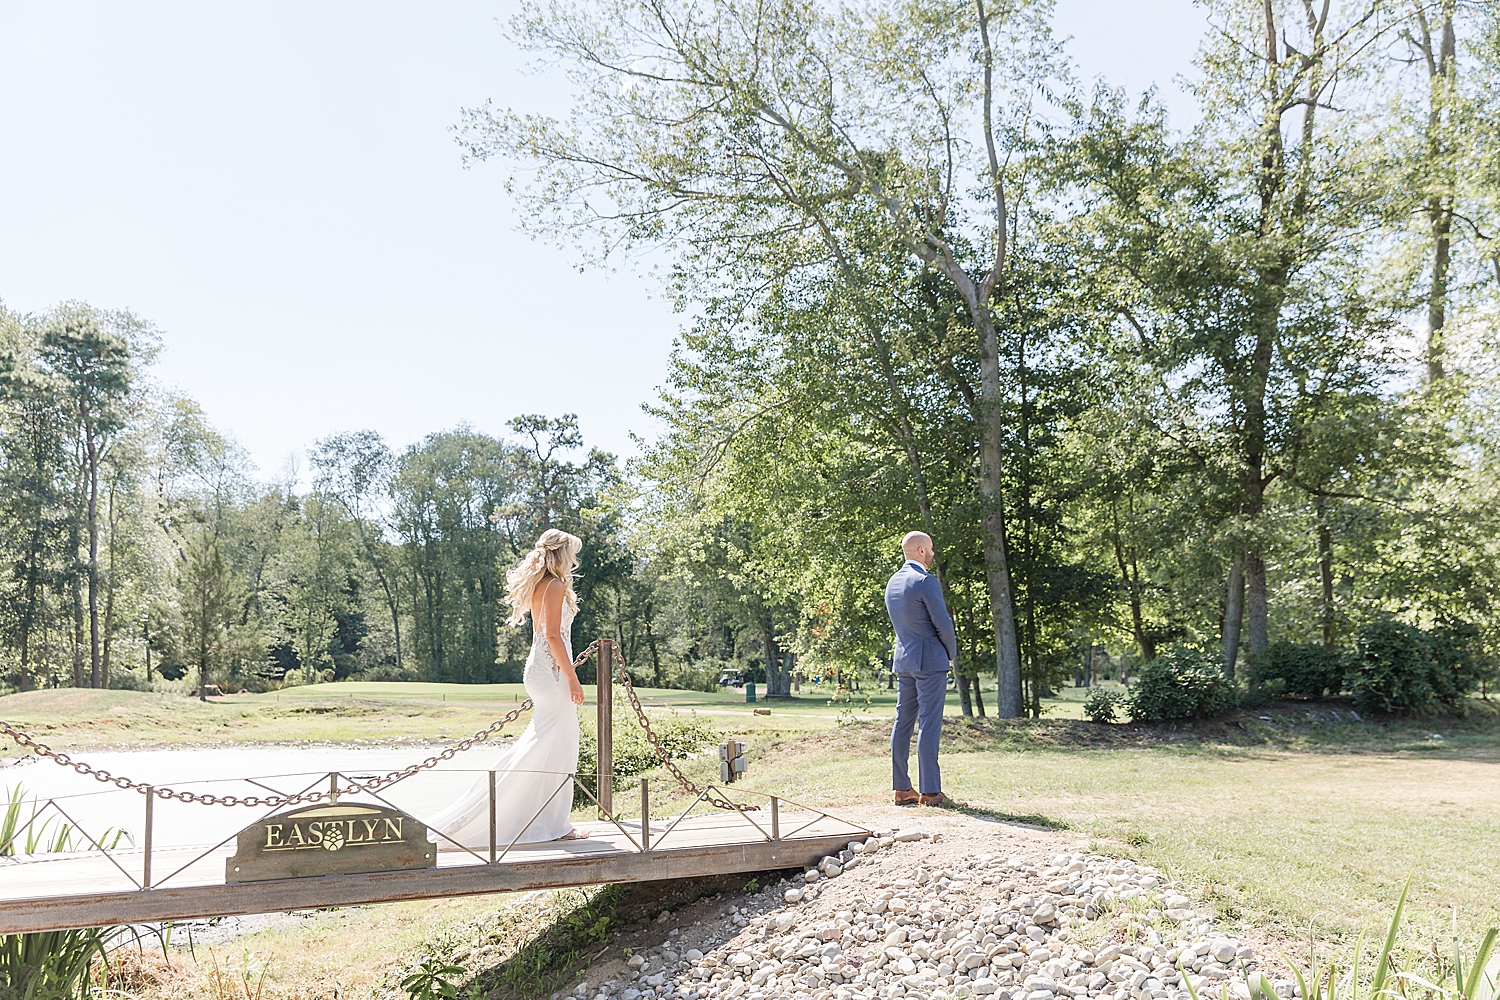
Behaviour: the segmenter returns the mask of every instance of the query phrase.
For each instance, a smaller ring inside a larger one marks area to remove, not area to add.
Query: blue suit
[[[898,684],[897,710],[891,743],[894,790],[903,791],[912,789],[908,766],[913,727],[920,722],[918,749],[920,791],[928,796],[942,791],[937,756],[949,665],[957,656],[956,633],[937,578],[916,562],[909,561],[889,579],[884,598],[896,636],[892,665]]]

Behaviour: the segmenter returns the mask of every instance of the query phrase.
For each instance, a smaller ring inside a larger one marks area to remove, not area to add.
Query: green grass
[[[1378,723],[1356,720],[1346,705],[1277,704],[1202,724],[1101,726],[1075,720],[1084,691],[1067,687],[1039,721],[957,720],[957,697],[949,697],[943,761],[946,789],[975,814],[1075,832],[1106,848],[1164,868],[1194,887],[1227,921],[1259,926],[1284,937],[1347,936],[1384,923],[1408,874],[1416,872],[1407,922],[1412,934],[1444,934],[1455,905],[1469,934],[1500,919],[1493,873],[1500,837],[1500,716],[1494,704],[1476,701],[1468,718]],[[464,736],[517,704],[519,686],[338,683],[288,689],[277,695],[239,695],[204,705],[186,697],[102,691],[50,691],[0,697],[0,716],[63,746],[274,740],[383,740]],[[889,779],[886,744],[893,699],[880,689],[851,712],[818,694],[770,704],[770,716],[753,715],[742,694],[646,690],[640,694],[653,711],[695,712],[718,731],[748,740],[751,763],[747,786],[850,812],[887,801]],[[665,814],[681,797],[660,770],[650,772],[653,800]],[[704,754],[681,764],[698,783],[717,782],[717,761]]]
[[[1230,923],[1258,927],[1289,938],[1314,934],[1341,940],[1386,923],[1408,876],[1415,871],[1407,929],[1425,940],[1447,940],[1454,906],[1469,937],[1500,921],[1494,866],[1500,841],[1500,725],[1491,717],[1382,726],[1333,723],[1289,735],[1280,746],[1230,723],[1220,727],[1242,737],[1240,746],[1220,740],[1225,733],[1042,722],[944,727],[943,787],[972,813],[1074,831],[1090,837],[1097,846],[1159,866],[1189,884]],[[869,723],[834,734],[767,747],[751,765],[751,775],[774,773],[786,795],[835,808],[884,802],[889,781],[885,726]],[[1067,743],[1062,736],[1072,730],[1115,730],[1123,745],[1096,747]],[[1461,731],[1433,748],[1409,749],[1418,732]],[[1339,749],[1320,728],[1340,728],[1356,749]]]

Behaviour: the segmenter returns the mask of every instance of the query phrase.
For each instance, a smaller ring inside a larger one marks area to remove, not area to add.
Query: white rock
[[[704,957],[702,952],[695,948],[687,951],[684,955],[684,959],[690,963],[696,963],[701,961]]]
[[[818,881],[820,877],[820,873],[815,869],[809,869],[804,874],[803,878],[805,882],[810,884]]]
[[[802,900],[803,896],[803,890],[799,888],[789,888],[784,893],[784,901],[787,903],[796,903]]]
[[[892,839],[895,842],[913,842],[923,840],[926,835],[919,831],[903,831],[896,833]]]
[[[1223,965],[1235,960],[1237,949],[1233,942],[1225,940],[1214,943],[1209,952],[1215,960]]]
[[[843,867],[836,863],[830,863],[824,868],[824,873],[827,877],[832,878],[837,877],[843,873]]]
[[[646,959],[641,954],[633,954],[627,961],[626,965],[633,970],[640,970],[646,963]]]

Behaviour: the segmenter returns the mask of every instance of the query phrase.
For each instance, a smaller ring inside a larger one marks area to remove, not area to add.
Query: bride
[[[533,641],[523,676],[526,693],[533,703],[533,719],[512,747],[495,763],[496,843],[501,851],[513,841],[523,844],[586,837],[569,822],[573,796],[571,777],[578,766],[579,730],[576,708],[584,703],[584,692],[572,666],[571,627],[578,603],[572,582],[582,544],[579,538],[555,528],[544,532],[524,559],[508,573],[506,601],[512,609],[509,624],[520,625],[529,611],[533,625]],[[428,826],[452,839],[437,838],[440,851],[456,849],[451,840],[475,850],[489,847],[489,775],[483,775],[461,799],[433,818]]]

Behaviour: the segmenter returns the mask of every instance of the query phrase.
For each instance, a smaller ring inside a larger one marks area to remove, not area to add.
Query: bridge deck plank
[[[770,842],[741,816],[721,814],[689,817],[661,841],[662,821],[653,822],[653,850],[641,854],[612,823],[579,824],[591,834],[586,840],[517,846],[493,866],[461,851],[441,851],[435,869],[331,876],[233,884],[224,883],[224,861],[234,850],[231,843],[172,875],[199,852],[177,849],[153,852],[153,872],[160,885],[143,892],[107,858],[93,852],[0,864],[0,934],[277,911],[627,881],[638,881],[787,868],[810,864],[854,839],[861,831],[836,819],[820,818],[794,837]],[[140,851],[111,852],[126,870],[139,879],[142,860]],[[783,813],[782,829],[795,829],[813,816]],[[638,835],[638,822],[622,823],[631,835]]]

